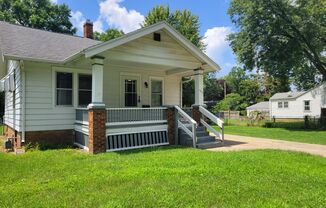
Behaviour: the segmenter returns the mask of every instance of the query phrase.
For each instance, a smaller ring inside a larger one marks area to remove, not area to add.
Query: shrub
[[[274,123],[270,121],[266,121],[263,126],[266,128],[271,128],[275,125],[273,125]]]

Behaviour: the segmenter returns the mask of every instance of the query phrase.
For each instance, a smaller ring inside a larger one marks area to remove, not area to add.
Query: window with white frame
[[[61,106],[72,106],[73,104],[73,75],[72,73],[60,72],[56,72],[56,105]]]
[[[307,100],[305,101],[304,102],[304,110],[306,111],[310,111],[310,102],[311,101]]]
[[[284,108],[288,108],[289,106],[288,100],[287,102],[286,100],[283,104]]]
[[[282,108],[283,107],[283,103],[282,102],[278,102],[278,108]]]
[[[81,106],[86,106],[91,103],[92,93],[92,76],[90,75],[83,74],[79,74],[78,77],[78,105]]]

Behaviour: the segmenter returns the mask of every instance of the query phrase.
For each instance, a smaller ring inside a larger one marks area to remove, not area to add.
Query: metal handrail
[[[182,128],[191,138],[192,136],[193,142],[193,147],[196,148],[197,141],[196,130],[197,126],[197,122],[192,118],[178,106],[175,106],[175,108],[177,111],[178,115],[182,116],[185,119],[191,124],[191,131],[181,122],[178,119],[178,127]]]
[[[224,142],[224,123],[221,119],[217,117],[205,108],[201,106],[199,106],[199,110],[205,117],[209,119],[220,127],[221,131],[221,133],[218,132],[207,123],[206,122],[204,119],[201,119],[201,123],[210,131],[220,138],[221,138],[222,142]]]

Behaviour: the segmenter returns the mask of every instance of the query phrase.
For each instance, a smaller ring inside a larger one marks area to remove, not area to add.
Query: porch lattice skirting
[[[108,136],[108,150],[106,151],[117,151],[121,150],[132,149],[148,147],[153,146],[168,145],[167,131],[157,131],[155,132],[150,132],[134,133],[128,134],[114,135]]]

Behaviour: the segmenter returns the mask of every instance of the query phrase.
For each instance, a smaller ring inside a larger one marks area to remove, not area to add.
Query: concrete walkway
[[[310,144],[306,143],[294,142],[279,140],[260,138],[244,136],[233,135],[229,135],[225,134],[225,142],[223,146],[206,149],[212,151],[238,151],[243,150],[266,149],[274,149],[287,150],[304,152],[325,157],[326,157],[326,145]]]

